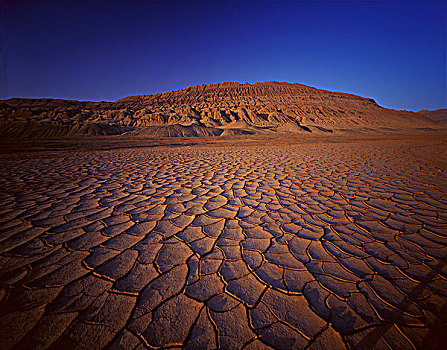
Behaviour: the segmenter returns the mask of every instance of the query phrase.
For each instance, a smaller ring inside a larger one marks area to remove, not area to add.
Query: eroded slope
[[[176,91],[151,95],[132,96],[113,102],[86,102],[44,99],[9,99],[0,104],[0,114],[5,125],[4,130],[9,126],[8,134],[14,133],[14,127],[19,122],[38,122],[44,129],[49,124],[67,126],[69,131],[84,135],[119,134],[166,137],[183,136],[233,136],[243,134],[265,134],[269,135],[307,133],[372,132],[393,132],[412,129],[438,129],[440,125],[419,114],[405,111],[397,111],[383,108],[376,104],[374,100],[349,94],[325,91],[299,84],[273,82],[255,83],[256,84],[223,83],[207,85],[199,85]],[[15,136],[23,136],[19,131]]]

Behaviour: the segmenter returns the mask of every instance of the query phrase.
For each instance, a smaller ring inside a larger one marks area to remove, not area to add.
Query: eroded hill
[[[51,99],[13,99],[5,100],[0,103],[0,136],[27,137],[55,137],[85,135],[126,135],[148,137],[229,137],[252,134],[270,135],[322,133],[329,134],[379,132],[398,132],[408,130],[438,129],[440,125],[418,113],[391,110],[379,106],[374,100],[350,94],[326,91],[294,83],[265,82],[252,84],[220,83],[208,85],[199,85],[171,92],[126,97],[115,102],[87,102]]]

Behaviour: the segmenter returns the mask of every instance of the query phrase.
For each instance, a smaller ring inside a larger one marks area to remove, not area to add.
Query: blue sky
[[[193,85],[226,81],[250,82],[274,80],[300,83],[333,91],[348,92],[375,99],[380,105],[391,108],[413,110],[447,108],[446,72],[447,1],[258,1],[252,0],[164,1],[33,0],[1,2],[0,97],[49,97],[85,100],[113,100],[130,95],[145,94],[174,90]]]

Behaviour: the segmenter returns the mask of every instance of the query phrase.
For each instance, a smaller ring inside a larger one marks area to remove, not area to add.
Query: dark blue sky
[[[176,90],[191,85],[227,81],[250,82],[273,80],[295,82],[329,90],[349,92],[373,98],[382,106],[411,110],[447,108],[446,71],[447,1],[237,1],[169,1],[32,0],[1,0],[0,98],[19,97],[50,97],[87,100],[115,100],[124,96]]]

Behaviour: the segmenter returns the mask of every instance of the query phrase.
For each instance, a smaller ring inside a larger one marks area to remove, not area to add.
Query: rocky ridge
[[[437,129],[441,125],[417,113],[393,110],[380,107],[374,100],[346,93],[332,92],[294,83],[267,82],[254,84],[230,82],[194,86],[175,91],[150,95],[131,96],[112,102],[87,102],[52,99],[10,99],[0,102],[0,123],[2,136],[43,137],[51,137],[85,135],[124,135],[151,137],[192,137],[196,136],[209,137],[228,137],[251,134],[275,135],[306,133],[387,132],[398,132],[405,130]]]

